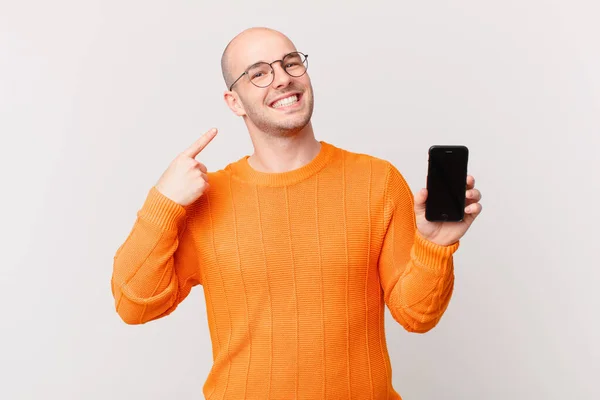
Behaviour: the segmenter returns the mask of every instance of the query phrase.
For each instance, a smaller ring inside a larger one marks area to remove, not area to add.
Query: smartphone
[[[434,145],[429,148],[427,183],[428,196],[426,202],[426,219],[429,221],[446,221],[459,222],[463,220],[466,200],[466,188],[467,170],[469,151],[467,147],[462,145]]]

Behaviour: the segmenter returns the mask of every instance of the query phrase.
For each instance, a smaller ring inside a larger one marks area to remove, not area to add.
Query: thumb
[[[427,189],[423,188],[416,193],[414,197],[414,204],[415,214],[418,215],[424,215],[425,213],[426,205],[426,201],[428,193]]]

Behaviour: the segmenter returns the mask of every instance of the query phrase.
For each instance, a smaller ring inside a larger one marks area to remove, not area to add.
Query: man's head
[[[310,79],[305,70],[308,61],[303,54],[298,52],[291,40],[281,33],[267,28],[252,28],[239,33],[227,46],[220,61],[227,89],[224,95],[226,103],[235,114],[243,117],[251,131],[257,130],[270,135],[279,136],[294,135],[303,129],[311,120],[313,109],[313,92]]]

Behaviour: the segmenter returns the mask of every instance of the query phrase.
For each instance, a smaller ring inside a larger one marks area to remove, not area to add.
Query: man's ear
[[[238,116],[242,116],[246,115],[244,107],[238,95],[231,91],[224,91],[224,99],[227,105],[231,110],[233,112]]]

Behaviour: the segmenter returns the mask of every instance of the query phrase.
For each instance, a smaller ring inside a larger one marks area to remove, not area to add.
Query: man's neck
[[[285,172],[300,168],[308,163],[316,157],[320,150],[321,144],[315,138],[311,123],[309,123],[306,127],[295,135],[278,137],[270,135],[252,135],[252,140],[254,147],[254,153],[249,157],[248,161],[251,167],[259,172],[278,173]]]

